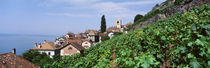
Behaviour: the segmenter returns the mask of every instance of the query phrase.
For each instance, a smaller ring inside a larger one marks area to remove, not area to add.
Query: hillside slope
[[[179,12],[179,13],[183,13],[190,10],[191,8],[196,6],[200,6],[204,4],[210,4],[210,0],[166,0],[166,1],[162,3],[159,5],[155,6],[152,10],[153,11],[151,11],[142,17],[142,18],[135,22],[134,23],[132,26],[131,30],[137,29],[148,24],[153,23],[161,19],[164,19],[174,15],[175,14]]]
[[[71,56],[62,57],[61,61],[54,62],[51,64],[46,64],[45,67],[56,68],[92,68],[90,67],[97,68],[107,68],[114,67],[125,68],[142,67],[146,68],[150,67],[154,68],[159,67],[183,67],[204,68],[208,68],[210,65],[210,55],[209,57],[210,51],[210,20],[209,16],[210,5],[204,5],[202,6],[193,8],[193,9],[183,14],[177,14],[171,17],[164,20],[156,21],[158,22],[143,27],[127,34],[122,35],[101,43],[84,51],[84,54],[78,54]]]

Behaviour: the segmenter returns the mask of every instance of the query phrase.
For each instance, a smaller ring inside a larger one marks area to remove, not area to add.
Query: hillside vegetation
[[[84,51],[84,54],[78,54],[70,56],[63,57],[60,61],[53,62],[52,64],[46,64],[45,67],[56,68],[108,68],[112,67],[127,68],[136,68],[141,67],[145,68],[152,67],[150,68],[165,67],[179,67],[184,68],[182,67],[205,68],[209,68],[210,64],[210,55],[209,57],[210,51],[210,20],[209,16],[210,5],[205,5],[196,7],[189,11],[182,14],[177,14],[169,18],[162,20],[160,20],[155,23],[142,27],[127,34],[121,35],[114,38],[101,43]]]

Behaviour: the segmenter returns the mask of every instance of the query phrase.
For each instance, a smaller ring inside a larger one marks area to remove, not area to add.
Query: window
[[[72,50],[72,47],[69,47],[68,50]]]
[[[48,52],[48,55],[50,55],[50,52]]]
[[[119,24],[119,21],[117,21],[117,24]]]

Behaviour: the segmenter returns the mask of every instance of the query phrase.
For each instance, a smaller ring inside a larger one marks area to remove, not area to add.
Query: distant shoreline
[[[32,36],[45,37],[56,37],[56,35],[47,35],[35,34],[11,34],[7,33],[9,34],[5,33],[0,33],[0,37],[3,36]]]

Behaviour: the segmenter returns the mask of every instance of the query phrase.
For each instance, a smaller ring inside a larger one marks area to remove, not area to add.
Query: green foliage
[[[106,24],[105,15],[103,15],[101,19],[101,26],[100,26],[102,34],[104,32],[106,32]]]
[[[153,17],[158,14],[162,14],[167,13],[165,12],[169,10],[168,9],[177,5],[179,5],[183,3],[184,4],[189,2],[193,0],[175,0],[175,3],[173,3],[166,7],[162,9],[163,10],[158,9],[151,11],[145,15],[140,19],[139,18],[136,22],[135,20],[134,23],[128,30],[132,28],[134,27],[132,26],[134,26],[141,23],[142,22],[148,20],[148,19]],[[169,2],[170,1],[172,0],[165,0],[167,1],[163,2],[165,4]],[[157,3],[155,7],[159,6]]]
[[[161,12],[158,8],[157,10],[152,11],[143,16],[140,20],[139,18],[136,22],[134,22],[133,26],[139,24],[141,22],[145,21],[150,18],[151,18]]]
[[[62,56],[59,55],[61,54],[57,54],[53,56],[53,60],[56,61],[60,61],[62,57]]]
[[[160,11],[161,14],[167,13],[165,12],[168,11],[168,9],[176,5],[172,3],[173,4],[171,4],[165,8]]]
[[[143,17],[143,15],[137,14],[134,19],[134,23],[135,22]]]
[[[155,7],[159,7],[159,4],[156,4]]]
[[[109,68],[112,66],[112,62],[113,62],[117,63],[117,67],[122,68],[137,68],[141,67],[146,68],[169,67],[176,68],[176,67],[181,68],[190,68],[188,67],[197,68],[209,68],[210,61],[210,55],[209,57],[210,49],[210,35],[209,20],[210,22],[209,14],[210,6],[208,5],[203,5],[205,6],[196,7],[190,11],[183,14],[176,14],[176,15],[164,20],[161,20],[155,23],[143,27],[127,34],[125,34],[118,36],[89,48],[84,51],[84,57],[80,54],[75,54],[77,55],[63,57],[60,62],[55,61],[51,64],[44,65],[47,67],[56,68],[66,68],[70,67],[75,68]],[[115,52],[115,59],[112,59],[113,56],[113,52]]]
[[[51,64],[49,63],[53,62],[53,58],[52,60],[46,53],[41,53],[41,55],[38,51],[34,50],[29,50],[25,52],[22,54],[22,56],[23,58],[31,62],[40,66],[41,67],[45,64]]]
[[[124,34],[121,32],[114,32],[114,36],[118,36]]]
[[[187,0],[175,0],[175,3],[173,4],[178,5],[183,3]]]
[[[110,39],[109,36],[102,36],[101,39],[101,41],[105,41]]]

